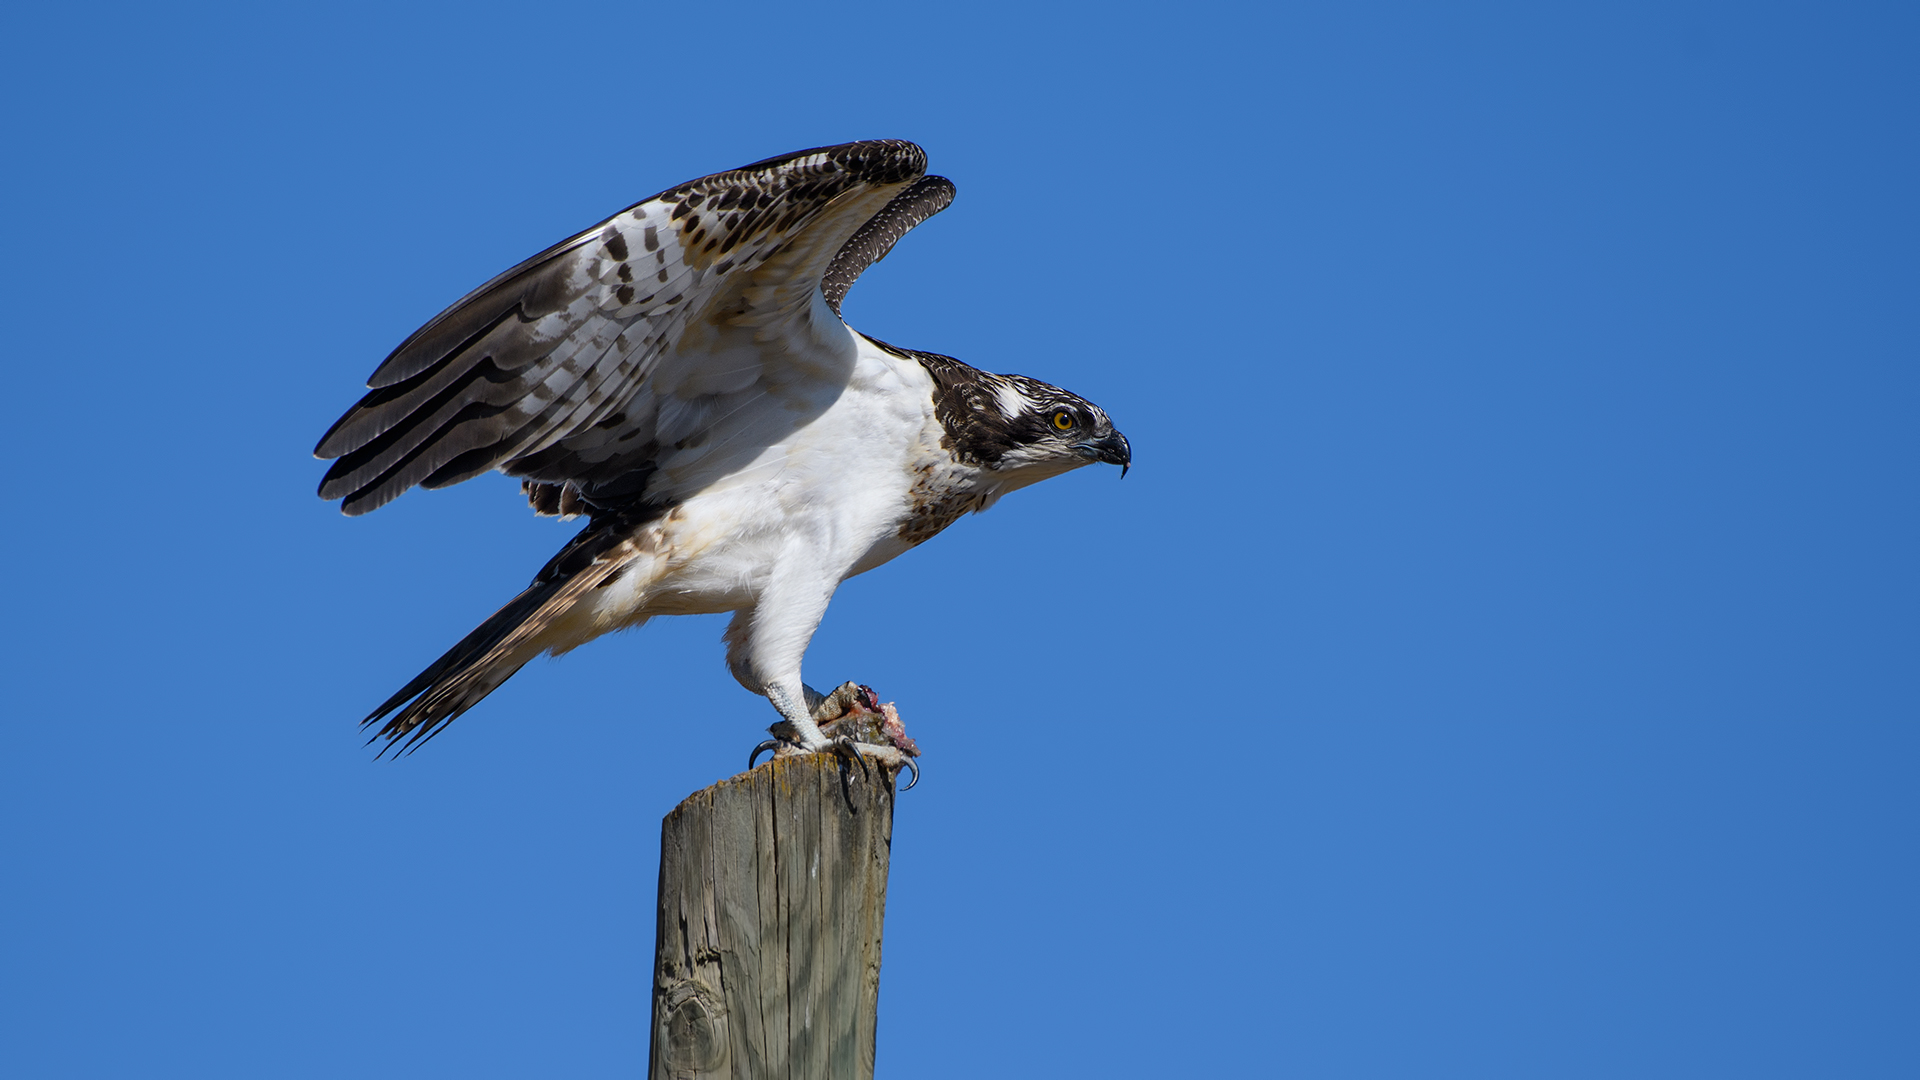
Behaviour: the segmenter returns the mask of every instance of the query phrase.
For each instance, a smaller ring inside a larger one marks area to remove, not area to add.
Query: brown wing
[[[369,378],[370,391],[321,438],[315,456],[335,459],[319,489],[323,498],[341,498],[345,514],[369,512],[415,485],[442,487],[494,469],[548,483],[606,483],[635,466],[649,440],[645,422],[624,414],[693,321],[746,295],[810,296],[827,276],[837,282],[834,304],[857,272],[884,252],[907,226],[878,228],[856,246],[861,230],[925,173],[924,151],[904,141],[873,141],[802,151],[690,182],[639,203],[497,276],[446,310],[404,341]],[[804,316],[804,307],[784,299],[780,317]],[[615,428],[626,449],[595,435]],[[840,257],[795,255],[796,250],[842,253]]]

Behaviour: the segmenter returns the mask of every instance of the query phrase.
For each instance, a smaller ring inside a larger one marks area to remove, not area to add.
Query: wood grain
[[[830,755],[803,755],[778,759],[693,794],[663,820],[650,1076],[656,1080],[867,1078],[873,1076],[881,941],[895,788],[884,766],[863,778],[856,767],[843,781],[841,762]]]

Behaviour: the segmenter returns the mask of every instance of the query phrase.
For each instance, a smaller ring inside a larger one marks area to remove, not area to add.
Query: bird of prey
[[[661,615],[731,612],[725,659],[740,684],[769,700],[786,722],[774,727],[799,752],[832,748],[809,709],[823,697],[802,683],[802,656],[840,582],[885,563],[1010,491],[1095,461],[1129,466],[1130,445],[1099,406],[1026,376],[989,374],[947,356],[896,347],[851,330],[839,312],[853,281],[908,231],[952,202],[954,185],[927,173],[922,148],[891,139],[804,150],[685,183],[640,202],[492,278],[415,331],[371,374],[367,393],[320,439],[315,456],[333,461],[318,490],[350,516],[370,512],[415,486],[441,488],[494,469],[518,478],[535,514],[587,518],[586,526],[539,571],[530,585],[365,718],[386,749],[411,749],[481,700],[528,662]]]

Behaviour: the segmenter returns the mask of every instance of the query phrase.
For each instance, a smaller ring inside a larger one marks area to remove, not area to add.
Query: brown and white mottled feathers
[[[410,336],[374,371],[367,394],[322,437],[315,456],[337,459],[319,487],[322,498],[340,498],[347,515],[369,512],[413,486],[444,487],[494,468],[536,483],[574,486],[573,509],[581,498],[612,505],[639,492],[658,447],[695,435],[718,399],[753,383],[755,363],[662,365],[690,333],[711,333],[727,344],[751,340],[755,330],[807,315],[811,299],[830,275],[836,298],[904,232],[951,201],[952,185],[924,177],[925,154],[912,142],[876,141],[803,151],[693,181],[648,199],[514,267],[475,290]],[[537,508],[559,510],[564,493],[529,492]],[[881,221],[854,245],[858,231]],[[905,205],[888,216],[897,195]]]

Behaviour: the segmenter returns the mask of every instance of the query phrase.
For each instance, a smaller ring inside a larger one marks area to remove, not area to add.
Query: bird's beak
[[[1101,437],[1078,444],[1076,448],[1091,459],[1121,466],[1123,479],[1130,465],[1131,457],[1129,441],[1118,430],[1111,430]]]

